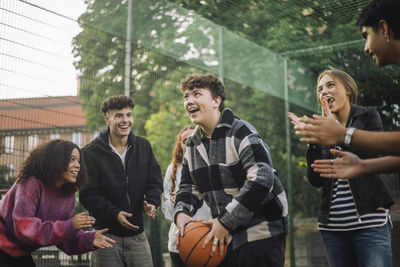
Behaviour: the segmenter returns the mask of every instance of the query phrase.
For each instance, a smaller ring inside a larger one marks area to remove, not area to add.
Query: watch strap
[[[357,129],[353,127],[349,127],[351,128],[348,128],[345,134],[344,140],[344,144],[346,145],[350,145],[351,143],[354,132]]]

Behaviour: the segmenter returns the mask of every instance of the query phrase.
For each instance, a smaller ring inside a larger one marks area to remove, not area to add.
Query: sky
[[[76,21],[86,8],[83,0],[27,0],[23,1],[15,0],[0,0],[0,99],[73,95],[77,94],[77,79],[78,74],[73,65],[72,44],[72,38],[82,30]],[[35,6],[25,3],[30,2]],[[59,16],[53,12],[63,15]]]

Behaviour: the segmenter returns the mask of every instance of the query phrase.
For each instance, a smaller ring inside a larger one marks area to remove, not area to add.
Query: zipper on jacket
[[[357,205],[352,191],[351,186],[348,180],[347,180],[349,187],[352,197],[354,204],[356,208],[356,212],[359,224],[360,223],[362,222],[360,214],[359,214]],[[334,188],[334,182],[332,182],[332,188],[331,192],[330,201],[329,209],[331,209],[332,201],[333,192]],[[328,219],[329,221],[330,212],[328,214]]]
[[[125,157],[125,164],[123,164],[122,159],[117,155],[120,161],[124,171],[126,179],[126,195],[129,207],[130,214],[132,212],[132,208],[131,203],[129,196],[128,178],[127,171],[125,165],[126,167],[126,161],[128,154],[129,151],[131,147],[128,143],[127,151]],[[125,230],[127,236],[129,232],[127,229],[126,229]]]
[[[126,195],[129,207],[130,212],[132,212],[132,208],[131,203],[129,196],[128,179],[127,172],[125,166],[122,161],[121,159],[111,147],[111,153],[118,159],[121,164],[125,174],[126,180]],[[126,159],[128,155],[128,153],[131,147],[131,145],[128,145],[127,150],[127,154],[126,152],[125,159]]]
[[[333,179],[331,182],[331,190],[329,202],[329,208],[328,217],[326,223],[326,225],[329,221],[330,214],[331,212],[332,200],[334,188],[334,184],[335,182]]]
[[[130,200],[129,195],[128,178],[127,171],[125,167],[126,165],[122,164],[123,166],[126,178],[126,184],[127,188],[126,193],[129,206],[130,211],[132,211],[131,201]],[[125,159],[127,159],[128,153],[131,147],[132,146],[128,145],[127,150],[127,152],[125,156]],[[126,164],[126,162],[124,163]],[[122,160],[121,161],[122,163]]]
[[[132,210],[131,204],[129,196],[128,185],[128,178],[126,175],[126,179],[127,191],[126,193],[129,206],[130,210]]]
[[[348,179],[347,178],[348,187],[349,185],[350,192],[352,196],[353,201],[356,208],[356,212],[358,221],[360,223],[362,222],[360,214],[359,215],[357,204],[354,197],[350,183]],[[343,151],[343,148],[339,146],[335,146],[335,149],[338,150]],[[333,184],[332,182],[332,186],[331,201],[332,201],[333,188]]]
[[[353,199],[354,204],[356,208],[357,218],[358,216],[358,222],[361,223],[362,223],[361,217],[358,211],[357,203],[356,203],[351,187],[350,183],[347,179],[347,182],[349,186],[350,191]]]
[[[349,186],[350,191],[353,199],[354,204],[356,208],[357,218],[358,216],[358,222],[361,223],[362,223],[361,217],[358,210],[357,204],[354,197],[351,186],[349,180],[347,180],[347,182]],[[354,117],[353,115],[347,123],[346,122],[346,127],[348,127],[352,126]],[[340,150],[343,151],[343,150],[340,146]]]
[[[331,212],[330,212],[332,204],[332,200],[334,188],[334,185],[336,181],[334,180],[332,180],[331,188],[331,192],[330,197],[328,218],[327,223],[328,223],[330,215]],[[338,150],[342,151],[343,149],[339,146],[334,146],[335,149]],[[329,147],[328,151],[332,148],[332,147]],[[334,178],[337,179],[339,178]],[[335,160],[335,157],[334,158]]]

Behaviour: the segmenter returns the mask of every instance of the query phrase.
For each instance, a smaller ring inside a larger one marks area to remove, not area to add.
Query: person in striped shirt
[[[315,172],[311,166],[314,161],[320,159],[328,159],[333,163],[334,157],[330,152],[331,147],[337,150],[352,152],[362,159],[375,158],[379,155],[361,150],[345,145],[328,146],[313,144],[309,144],[307,152],[307,173],[310,183],[315,187],[322,187],[320,211],[318,218],[318,228],[321,234],[328,258],[329,266],[334,267],[350,267],[354,266],[373,267],[386,267],[392,266],[391,244],[391,229],[389,209],[394,203],[387,188],[379,174],[362,175],[353,179],[326,179],[321,177],[319,173]],[[382,123],[379,115],[375,108],[355,106],[358,92],[357,86],[351,76],[340,70],[324,70],[317,79],[317,97],[322,110],[322,116],[334,119],[337,123],[347,127],[370,131],[382,131]],[[303,123],[293,114],[289,114],[294,125]]]
[[[342,125],[335,123],[335,120],[323,116],[313,115],[312,119],[304,115],[300,120],[301,124],[295,126],[296,134],[302,137],[300,141],[307,143],[315,143],[327,145],[333,145],[342,143],[348,134],[348,143],[353,147],[387,155],[388,156],[377,158],[364,160],[351,153],[332,149],[330,152],[339,157],[330,165],[326,160],[319,160],[313,163],[314,170],[320,173],[322,177],[330,178],[337,177],[344,177],[353,178],[363,174],[376,173],[391,173],[400,171],[400,131],[380,132],[367,131],[359,129],[352,131]],[[371,56],[378,66],[396,65],[400,66],[400,0],[373,0],[363,8],[357,21],[357,25],[361,28],[362,34],[365,39],[364,52]]]

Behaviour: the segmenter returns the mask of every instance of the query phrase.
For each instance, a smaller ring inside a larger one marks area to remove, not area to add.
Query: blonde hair
[[[318,84],[321,79],[324,75],[328,75],[336,82],[340,82],[344,87],[350,91],[349,99],[350,105],[351,105],[355,104],[358,96],[358,89],[356,84],[354,80],[350,75],[343,71],[336,69],[328,69],[320,73],[317,79],[317,98],[318,102],[322,107],[318,94]]]

